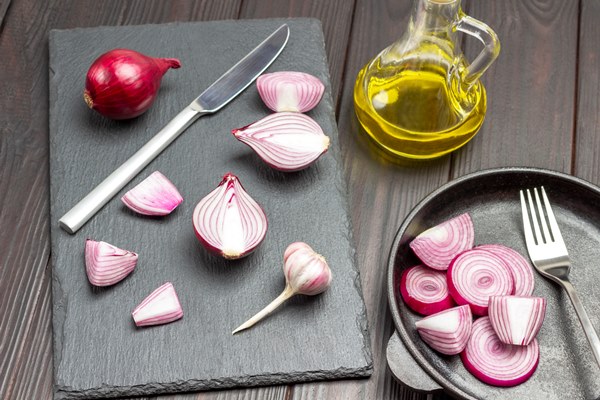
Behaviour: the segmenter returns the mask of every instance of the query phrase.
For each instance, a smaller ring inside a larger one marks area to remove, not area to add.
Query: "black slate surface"
[[[340,168],[339,147],[321,25],[314,19],[226,21],[119,27],[105,27],[56,31],[50,33],[50,148],[55,398],[95,398],[287,383],[314,380],[370,376],[372,367],[365,313],[347,209],[346,184]],[[74,236],[60,229],[57,220],[110,172],[148,140],[199,93],[285,21],[291,26],[289,44],[268,71],[293,70],[311,73],[326,83],[326,92],[319,106],[309,113],[332,139],[330,151],[304,172],[285,174],[270,169],[246,146],[236,141],[230,130],[258,120],[270,112],[262,103],[253,85],[217,114],[199,119]],[[147,113],[132,121],[113,122],[88,109],[81,97],[87,68],[99,54],[117,47],[130,48],[152,56],[180,58],[183,68],[168,71],[154,105]],[[246,189],[266,210],[270,228],[262,245],[248,258],[228,262],[210,255],[197,243],[190,220],[195,204],[219,183],[222,175],[230,171],[238,175]],[[282,254],[288,243],[304,240],[328,259],[334,278],[331,288],[320,297],[296,296],[256,327],[232,337],[231,331],[283,291]],[[85,238],[105,241],[140,254],[137,269],[121,283],[107,288],[93,288],[87,281],[84,264]],[[118,197],[157,169],[176,184],[185,200],[173,214],[164,218],[141,217],[126,209]],[[173,283],[184,309],[183,319],[165,326],[136,329],[129,312],[151,291],[168,280]]]

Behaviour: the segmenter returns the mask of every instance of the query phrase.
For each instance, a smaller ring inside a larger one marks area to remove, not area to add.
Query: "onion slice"
[[[110,286],[122,280],[133,271],[137,263],[138,258],[138,254],[130,251],[124,250],[103,241],[95,241],[87,238],[85,246],[85,257],[86,273],[89,281],[92,285],[99,286]]]
[[[514,386],[524,382],[535,372],[539,361],[539,346],[536,338],[527,346],[516,346],[502,343],[496,334],[488,317],[483,317],[476,320],[473,324],[471,336],[464,351],[460,355],[465,368],[478,379],[487,384],[504,387]]]
[[[474,243],[474,229],[472,220],[468,212],[460,215],[428,229],[417,236],[411,241],[409,245],[416,255],[425,265],[438,270],[446,270],[453,259],[459,254],[464,251],[472,248]]]
[[[489,316],[492,326],[498,337],[503,343],[517,345],[528,345],[535,338],[543,323],[545,315],[546,305],[546,299],[539,297],[507,296],[492,296],[489,300]]]
[[[325,135],[319,125],[311,118],[303,114],[288,112],[281,112],[272,114],[254,123],[241,128],[232,130],[232,134],[241,142],[253,149],[261,159],[273,168],[285,172],[291,172],[301,170],[308,167],[327,151],[330,143],[329,137]]]
[[[514,280],[515,289],[514,291],[514,295],[519,296],[532,296],[535,281],[533,269],[528,261],[517,251],[509,247],[498,244],[486,244],[477,246],[477,248],[486,250],[491,252],[503,259],[509,268]]]
[[[162,216],[170,214],[183,200],[181,195],[173,183],[157,170],[144,180],[126,193],[121,199],[126,206],[139,214],[153,216]]]
[[[324,92],[325,86],[319,79],[312,75],[303,72],[287,71],[276,72],[264,74],[258,77],[256,83],[257,89],[261,98],[267,107],[276,112],[281,112],[285,111],[294,112],[307,112],[314,108],[319,102]]]
[[[404,270],[401,277],[400,288],[401,295],[406,304],[414,311],[423,315],[431,315],[454,306],[454,302],[448,291],[446,276],[445,272],[432,269],[422,265],[417,265]]]
[[[227,259],[238,259],[251,253],[262,241],[266,235],[268,223],[265,213],[256,201],[246,192],[238,178],[233,173],[227,173],[218,186],[198,203],[193,213],[193,225],[196,236],[206,249]]]
[[[156,289],[147,297],[132,311],[132,316],[137,327],[145,326],[165,324],[182,318],[183,312],[177,295],[171,282],[167,282]]]
[[[452,355],[458,354],[463,351],[470,337],[472,326],[472,314],[469,305],[464,305],[451,308],[426,317],[416,322],[415,325],[418,332],[422,339],[431,347],[435,350],[443,354]]]
[[[447,272],[448,286],[451,295],[458,305],[470,304],[473,314],[482,316],[488,314],[488,304],[490,296],[509,295],[513,293],[514,287],[512,275],[502,259],[489,251],[478,249],[471,249],[462,253],[453,260]]]

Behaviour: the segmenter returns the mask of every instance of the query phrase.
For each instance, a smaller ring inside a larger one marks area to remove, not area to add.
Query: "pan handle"
[[[388,342],[386,353],[387,361],[390,370],[395,378],[403,384],[419,392],[430,393],[444,390],[444,389],[423,370],[406,349],[397,333],[395,330]]]

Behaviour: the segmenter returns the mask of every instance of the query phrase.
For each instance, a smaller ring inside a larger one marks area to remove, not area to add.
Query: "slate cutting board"
[[[51,31],[50,38],[50,150],[55,398],[96,398],[288,383],[315,380],[370,376],[372,367],[365,313],[347,209],[346,184],[340,168],[339,146],[321,24],[315,19],[224,21],[139,26],[111,27]],[[326,83],[326,92],[319,106],[309,113],[332,139],[330,150],[306,171],[285,174],[270,169],[246,146],[236,141],[229,131],[258,120],[271,112],[262,104],[254,84],[220,112],[197,121],[74,236],[60,229],[58,219],[124,160],[134,152],[212,82],[284,22],[289,24],[291,34],[286,48],[268,71],[293,70],[311,73]],[[113,122],[88,109],[81,97],[87,68],[99,54],[117,47],[131,48],[149,55],[180,58],[183,68],[168,71],[153,107],[145,114],[131,121]],[[224,173],[234,172],[254,199],[264,207],[270,223],[266,239],[255,253],[239,261],[226,261],[208,254],[199,244],[192,229],[191,214],[198,201],[216,187]],[[296,296],[268,318],[248,331],[232,336],[230,332],[283,291],[282,254],[288,243],[304,240],[327,258],[335,278],[330,289],[320,297]],[[87,282],[84,264],[85,238],[105,241],[140,254],[137,269],[123,281],[109,288],[95,288]],[[162,218],[141,217],[126,209],[118,197],[157,169],[176,184],[185,200],[172,215]],[[184,319],[159,327],[136,328],[129,312],[155,288],[167,281],[172,282],[182,302]]]

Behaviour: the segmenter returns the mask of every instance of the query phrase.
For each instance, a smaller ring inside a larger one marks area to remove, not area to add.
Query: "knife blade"
[[[286,45],[289,35],[289,29],[287,24],[283,24],[268,37],[205,90],[166,125],[150,140],[59,219],[59,226],[69,233],[74,234],[143,169],[153,160],[184,131],[194,122],[203,115],[215,113],[231,101],[254,81],[279,55]]]

